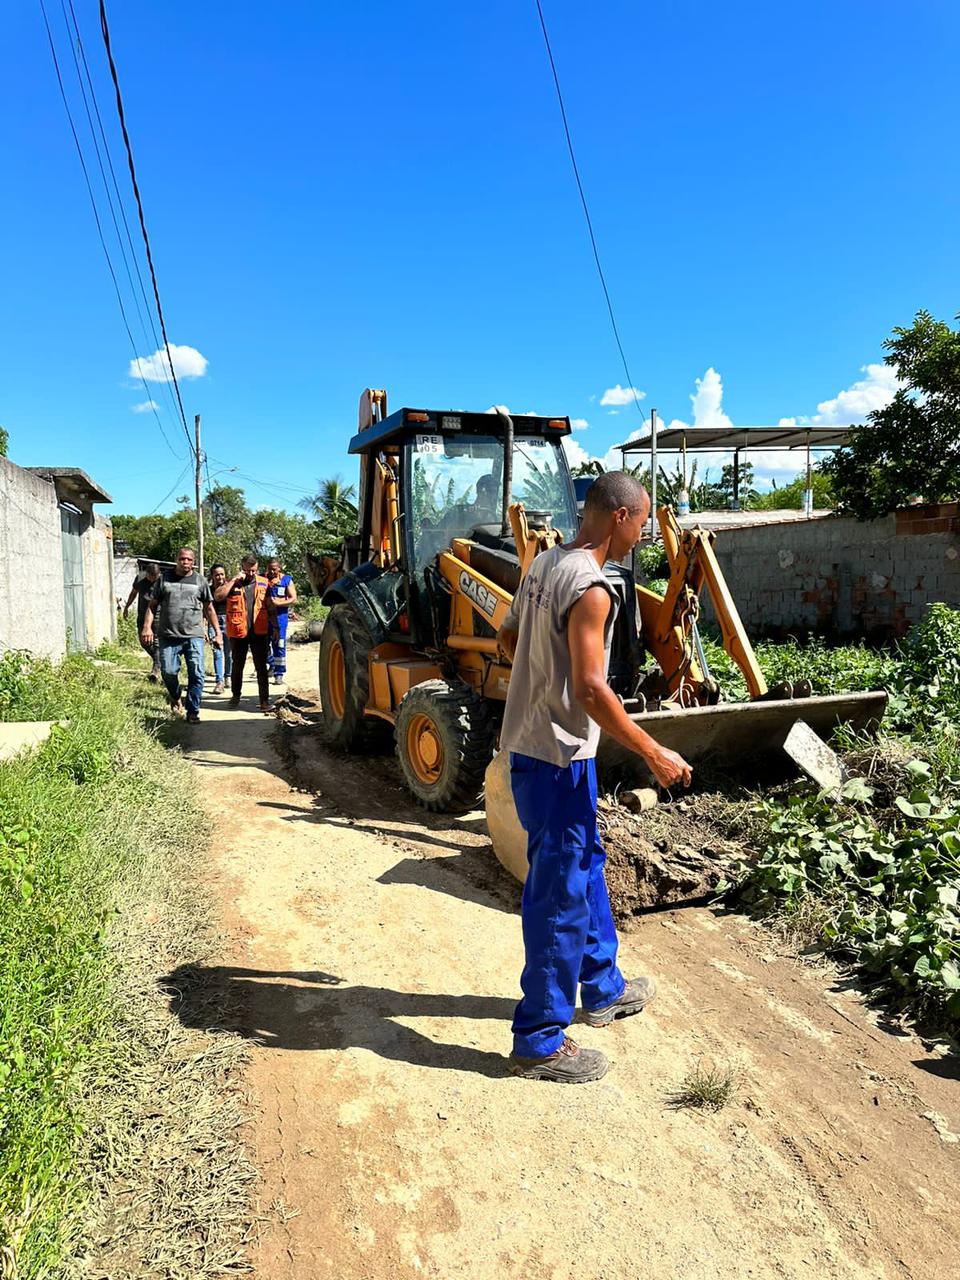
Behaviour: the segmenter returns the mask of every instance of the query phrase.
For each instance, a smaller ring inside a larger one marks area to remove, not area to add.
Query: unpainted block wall
[[[872,523],[832,517],[780,524],[728,529],[717,534],[716,553],[749,634],[779,636],[788,633],[815,633],[880,640],[902,634],[921,617],[927,605],[937,600],[960,608],[960,504],[941,504],[937,506],[910,508]],[[713,613],[704,593],[703,618],[712,621]]]
[[[57,659],[65,653],[66,624],[64,606],[60,515],[54,485],[0,457],[0,652],[12,648],[26,648],[35,653]]]
[[[82,538],[86,634],[86,647],[94,650],[105,640],[116,638],[117,617],[113,571],[113,544],[112,525],[108,518],[95,515],[86,520]]]
[[[53,483],[0,457],[0,651],[22,648],[56,660],[66,653],[66,626],[60,508]],[[112,529],[110,520],[87,511],[81,518],[81,545],[83,564],[86,647],[91,650],[117,635],[113,580]]]

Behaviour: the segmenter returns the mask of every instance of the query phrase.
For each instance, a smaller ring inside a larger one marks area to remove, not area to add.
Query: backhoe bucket
[[[707,758],[728,769],[747,759],[781,749],[793,725],[803,719],[822,739],[828,739],[834,729],[842,723],[857,731],[875,732],[885,710],[887,695],[883,690],[849,694],[738,703],[721,703],[714,706],[672,710],[634,712],[629,702],[625,704],[631,720],[663,745],[677,751],[691,763]],[[643,765],[635,755],[605,735],[601,740],[597,766],[601,773],[630,765],[642,771]]]
[[[631,719],[662,744],[677,751],[693,764],[708,758],[729,769],[765,753],[781,750],[793,726],[801,720],[825,740],[839,724],[847,724],[856,731],[875,732],[885,711],[887,693],[872,692],[741,703],[722,703],[714,706],[672,711],[634,712],[629,702],[625,704]],[[487,822],[496,857],[522,883],[527,871],[526,836],[519,823],[511,794],[508,753],[497,754],[486,773],[486,808]],[[601,738],[597,761],[602,786],[612,775],[644,777],[648,775],[641,759],[604,734]]]

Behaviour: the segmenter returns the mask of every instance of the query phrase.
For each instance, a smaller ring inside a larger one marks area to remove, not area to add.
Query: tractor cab
[[[521,566],[507,508],[513,503],[522,503],[531,526],[557,532],[565,543],[575,536],[578,524],[575,493],[561,440],[570,433],[569,419],[519,415],[512,419],[496,412],[473,413],[405,408],[379,419],[374,415],[350,442],[349,451],[360,456],[360,525],[351,568],[362,571],[370,593],[380,604],[382,634],[430,648],[443,648],[449,626],[449,591],[443,584],[437,560],[457,543],[469,543],[478,572],[512,594],[519,582]]]

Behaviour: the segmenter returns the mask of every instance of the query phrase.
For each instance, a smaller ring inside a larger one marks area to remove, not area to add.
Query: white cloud
[[[591,456],[571,435],[563,437],[562,442],[569,466],[573,470],[591,461]]]
[[[693,410],[693,427],[725,428],[734,425],[722,409],[723,385],[719,373],[711,366],[701,378],[696,379],[696,391],[690,397]]]
[[[154,400],[150,399],[131,406],[131,411],[135,413],[144,413],[159,410],[159,405]]]
[[[867,376],[856,381],[848,388],[839,392],[836,397],[820,402],[817,406],[817,414],[810,418],[801,420],[815,425],[848,424],[863,422],[870,412],[883,408],[893,399],[898,389],[902,386],[891,367],[881,363],[863,365],[860,371]]]
[[[191,346],[169,343],[169,361],[162,347],[149,357],[137,357],[129,363],[129,376],[151,382],[171,382],[170,362],[178,379],[195,379],[205,376],[209,361],[197,350]]]
[[[590,424],[586,418],[573,418],[570,420],[572,429],[575,431],[579,431],[586,430]]]
[[[622,407],[645,398],[646,393],[632,387],[624,387],[617,383],[614,387],[606,389],[601,396],[600,403],[603,407],[611,406]]]

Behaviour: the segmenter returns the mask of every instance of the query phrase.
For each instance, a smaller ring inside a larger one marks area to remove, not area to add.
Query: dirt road
[[[181,1018],[207,1027],[213,1007],[255,1045],[248,1075],[254,1113],[248,1139],[264,1180],[260,1199],[267,1221],[250,1261],[261,1280],[399,1280],[406,1277],[521,1277],[531,1280],[789,1277],[945,1280],[960,1273],[960,1064],[882,1028],[853,992],[776,952],[768,932],[739,918],[696,908],[644,916],[622,939],[623,969],[657,975],[662,994],[646,1014],[606,1030],[579,1028],[578,1039],[606,1051],[614,1066],[602,1083],[571,1089],[509,1078],[504,1060],[521,959],[517,890],[490,854],[481,814],[454,821],[422,814],[400,789],[390,757],[354,762],[326,754],[309,727],[278,733],[276,722],[208,700],[203,722],[187,740],[216,826],[215,850],[230,948],[219,967],[207,967],[179,1009]],[[667,1096],[699,1058],[743,1064],[743,1085],[737,1098],[718,1114],[672,1109]],[[291,647],[290,685],[314,698],[317,646]]]

